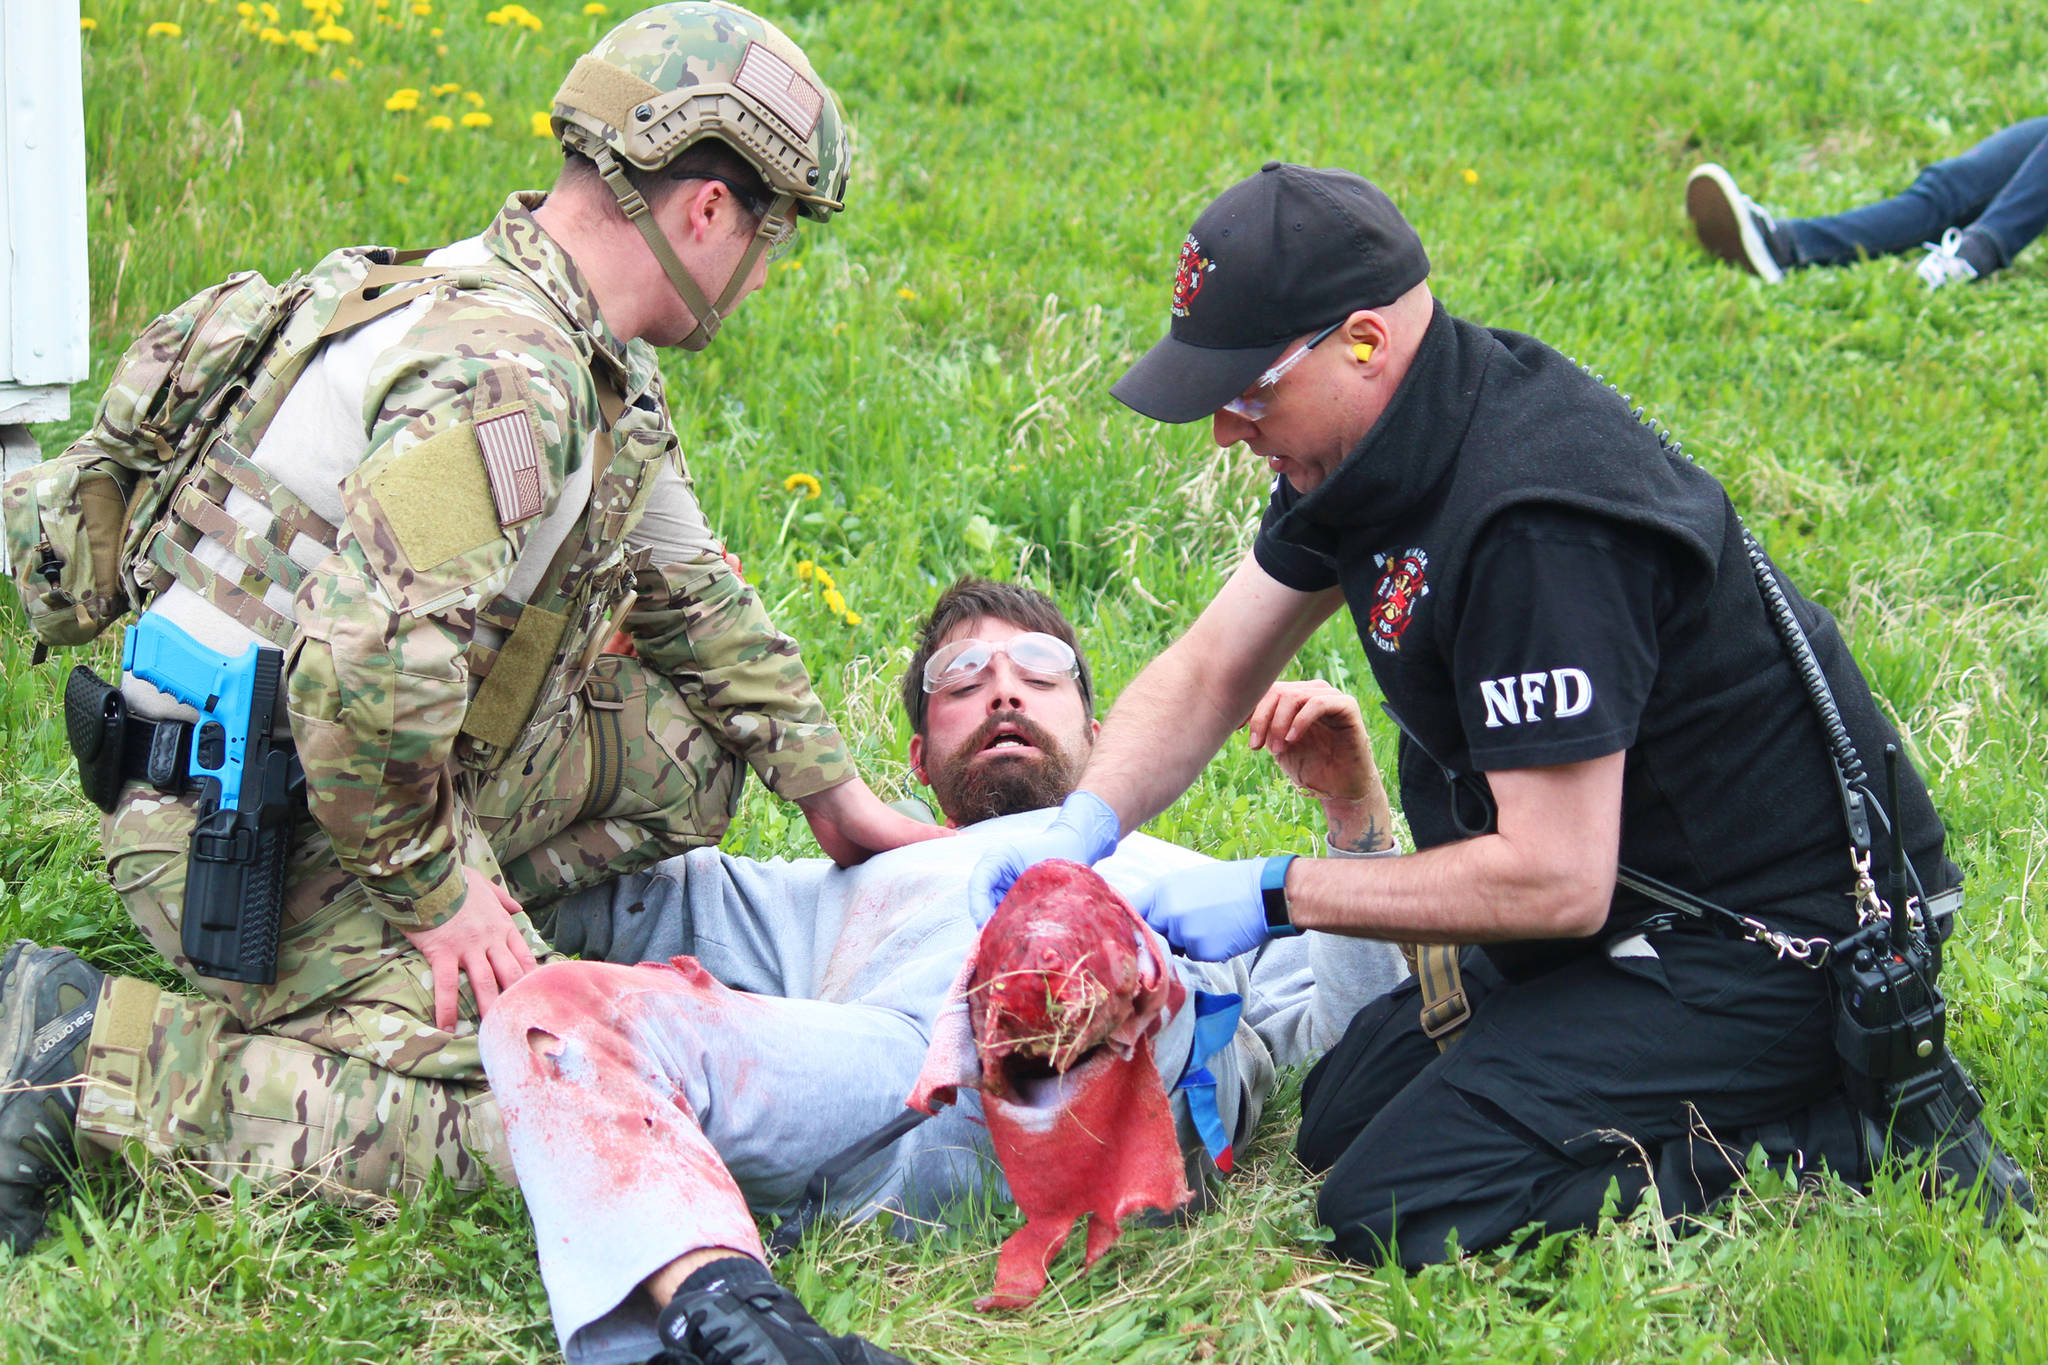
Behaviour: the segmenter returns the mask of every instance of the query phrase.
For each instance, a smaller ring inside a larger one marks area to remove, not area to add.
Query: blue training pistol
[[[159,612],[149,612],[127,631],[123,646],[123,668],[198,711],[200,719],[192,738],[187,776],[200,795],[198,821],[191,835],[181,928],[181,948],[196,972],[214,978],[256,984],[274,983],[291,826],[303,807],[304,773],[291,746],[273,738],[279,715],[283,652],[255,643],[233,658],[203,647]]]

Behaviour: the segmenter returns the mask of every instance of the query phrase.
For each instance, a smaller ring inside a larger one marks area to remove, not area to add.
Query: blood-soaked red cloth
[[[1068,861],[1037,864],[1020,877],[978,938],[935,1029],[931,1051],[909,1103],[926,1112],[952,1102],[960,1085],[980,1088],[992,1145],[1026,1223],[1000,1249],[994,1291],[977,1303],[983,1309],[1022,1307],[1043,1291],[1049,1265],[1079,1217],[1090,1217],[1084,1264],[1091,1265],[1119,1238],[1122,1219],[1143,1209],[1175,1210],[1191,1198],[1166,1089],[1151,1052],[1151,1039],[1185,1000],[1185,989],[1166,965],[1166,946],[1111,887],[1090,869]]]

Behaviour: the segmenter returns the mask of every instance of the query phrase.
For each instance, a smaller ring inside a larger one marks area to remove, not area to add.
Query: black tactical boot
[[[2009,1202],[2033,1212],[2036,1204],[2029,1179],[2016,1162],[1996,1145],[1980,1119],[1984,1106],[1981,1095],[1959,1061],[1944,1049],[1940,1090],[1930,1101],[1899,1111],[1887,1128],[1869,1117],[1864,1118],[1867,1145],[1872,1153],[1903,1158],[1930,1151],[1937,1185],[1958,1192],[1976,1190],[1980,1194],[1986,1226],[1996,1223]]]
[[[851,1334],[834,1338],[815,1322],[794,1295],[779,1285],[762,1265],[746,1257],[729,1257],[694,1270],[661,1313],[658,1330],[667,1352],[656,1359],[676,1365],[910,1365],[907,1361]]]
[[[12,944],[0,960],[0,1237],[18,1254],[29,1250],[41,1232],[45,1216],[45,1194],[74,1164],[73,1134],[78,1101],[76,1088],[64,1083],[82,1074],[103,974],[66,949],[39,948],[24,940]]]

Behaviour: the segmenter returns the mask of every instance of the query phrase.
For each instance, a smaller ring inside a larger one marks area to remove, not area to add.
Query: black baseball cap
[[[1250,386],[1296,338],[1342,320],[1355,310],[1389,305],[1427,277],[1430,265],[1420,239],[1386,194],[1355,173],[1272,161],[1223,193],[1199,216],[1182,246],[1174,277],[1169,333],[1136,362],[1111,389],[1113,396],[1138,412],[1161,422],[1180,423],[1207,417]]]

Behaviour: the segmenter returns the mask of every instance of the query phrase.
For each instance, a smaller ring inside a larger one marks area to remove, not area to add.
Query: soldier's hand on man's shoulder
[[[874,855],[910,843],[951,836],[955,831],[917,821],[886,806],[858,776],[798,801],[823,852],[841,867],[852,866]]]
[[[491,1009],[500,993],[536,967],[536,961],[514,916],[523,909],[511,895],[475,868],[463,867],[468,894],[454,916],[432,929],[403,932],[426,959],[432,972],[435,1027],[451,1032],[457,1024],[460,981],[468,976],[480,1017]]]

